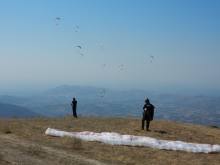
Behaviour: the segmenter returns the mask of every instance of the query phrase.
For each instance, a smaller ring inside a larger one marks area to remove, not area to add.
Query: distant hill
[[[40,116],[40,115],[27,109],[20,106],[15,105],[11,104],[3,103],[0,102],[0,117],[3,118],[10,118],[14,117],[23,118],[28,118],[36,116]]]
[[[0,102],[2,103],[17,104],[15,105],[25,102],[30,102],[31,100],[31,98],[29,97],[22,97],[14,96],[4,95],[0,95]]]
[[[149,98],[151,102],[155,107],[155,119],[168,120],[204,125],[214,125],[220,127],[220,97],[204,96],[201,95],[193,96],[164,93],[154,93],[143,90],[111,90],[106,88],[86,86],[70,85],[62,85],[48,90],[41,94],[23,97],[19,97],[4,95],[0,95],[0,102],[5,103],[12,104],[26,108],[32,111],[47,117],[57,117],[61,116],[72,115],[71,102],[74,96],[78,102],[77,107],[77,112],[78,116],[108,116],[133,117],[142,118],[142,108],[145,102],[143,101],[147,98]],[[100,93],[100,89],[104,89],[106,93]]]

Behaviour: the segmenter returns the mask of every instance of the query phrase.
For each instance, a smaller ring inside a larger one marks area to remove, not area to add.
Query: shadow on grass
[[[156,130],[153,132],[157,132],[161,134],[166,134],[168,132],[164,131]]]
[[[215,128],[218,128],[218,126],[213,125],[209,127]]]

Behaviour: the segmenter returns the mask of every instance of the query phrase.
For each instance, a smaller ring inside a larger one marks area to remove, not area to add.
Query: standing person
[[[75,118],[79,118],[77,116],[76,110],[77,104],[77,102],[74,97],[73,100],[71,104],[73,113],[73,115]]]
[[[152,121],[154,116],[154,106],[151,104],[150,103],[149,99],[146,99],[145,102],[145,104],[143,108],[143,112],[142,125],[142,130],[144,130],[144,125],[146,119],[146,130],[149,131],[150,121]]]

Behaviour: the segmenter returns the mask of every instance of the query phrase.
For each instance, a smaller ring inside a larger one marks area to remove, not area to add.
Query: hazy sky
[[[11,0],[0,0],[0,90],[4,91],[8,89],[16,90],[21,89],[45,89],[54,87],[65,84],[68,85],[87,85],[110,88],[156,90],[156,89],[167,90],[172,90],[170,87],[183,88],[188,87],[199,90],[205,89],[220,90],[220,0],[23,0],[19,1]],[[61,20],[52,20],[57,17]],[[74,28],[74,26],[79,26],[79,28]],[[104,43],[104,47],[99,46]],[[124,64],[120,68],[119,64]],[[77,45],[81,46],[81,50]],[[150,57],[154,55],[154,59]]]

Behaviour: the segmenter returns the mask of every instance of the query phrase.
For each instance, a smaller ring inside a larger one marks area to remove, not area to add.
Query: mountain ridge
[[[11,104],[5,103],[1,103],[0,101],[0,117],[3,118],[10,118],[14,117],[23,118],[28,118],[37,116],[41,116],[40,115],[26,108],[19,106]]]
[[[39,95],[27,97],[17,97],[2,95],[0,98],[0,102],[11,103],[11,99],[17,105],[21,106],[47,117],[56,117],[68,115],[72,115],[72,110],[70,105],[73,97],[78,101],[77,110],[78,115],[89,116],[115,116],[134,117],[141,118],[142,114],[142,108],[145,102],[144,101],[147,97],[155,107],[155,119],[161,119],[191,123],[195,124],[210,125],[216,125],[220,128],[220,97],[196,95],[197,96],[189,96],[165,93],[163,94],[154,93],[143,90],[130,90],[116,91],[105,88],[105,93],[100,93],[100,89],[104,89],[102,88],[89,86],[67,85],[62,85],[51,89],[50,89]]]

